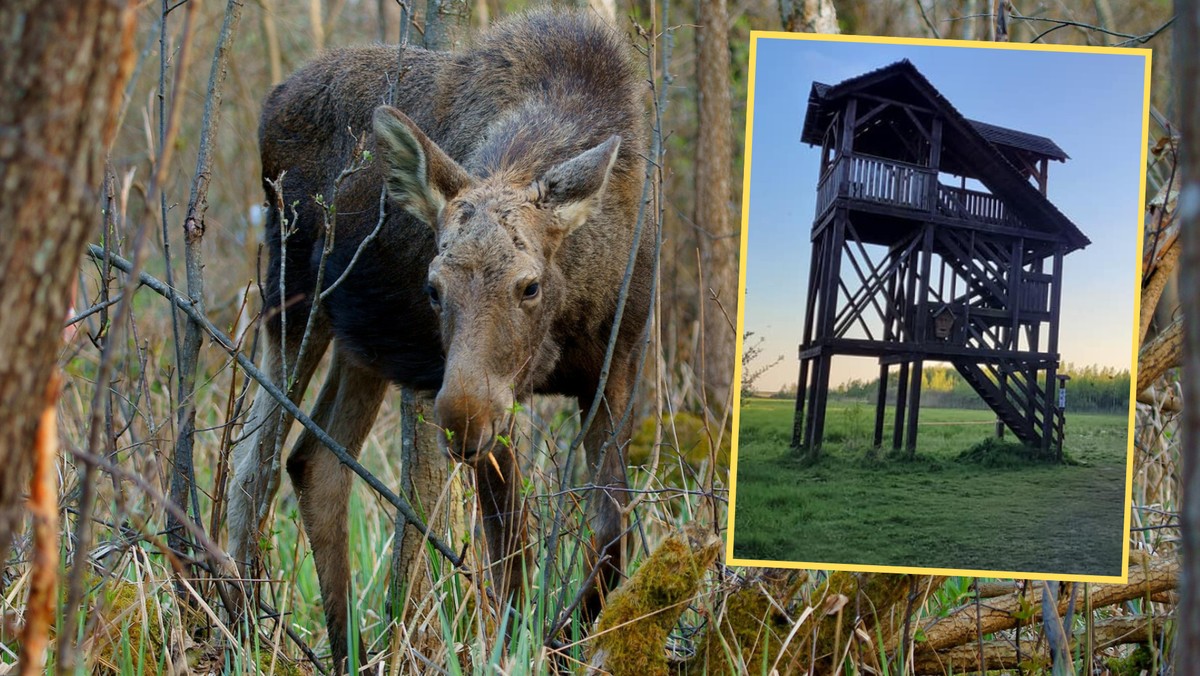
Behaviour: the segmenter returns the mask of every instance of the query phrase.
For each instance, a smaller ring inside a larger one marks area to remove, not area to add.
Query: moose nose
[[[451,458],[461,462],[470,462],[489,453],[496,442],[498,417],[491,402],[466,393],[447,393],[443,391],[436,398],[434,408],[436,422],[443,430],[439,436],[443,449]]]

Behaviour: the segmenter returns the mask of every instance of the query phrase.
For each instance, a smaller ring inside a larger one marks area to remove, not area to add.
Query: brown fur
[[[296,203],[295,233],[281,246],[279,214],[273,209],[267,227],[271,261],[266,288],[268,309],[281,307],[280,262],[286,256],[287,337],[278,312],[267,315],[268,373],[284,382],[277,346],[283,345],[301,392],[331,338],[335,360],[312,417],[356,455],[373,421],[387,382],[438,393],[433,413],[447,454],[475,466],[495,587],[510,595],[519,590],[525,528],[513,451],[495,440],[510,429],[513,403],[538,392],[575,396],[585,411],[593,402],[630,249],[637,246],[636,267],[600,412],[584,440],[595,485],[618,488],[590,498],[594,557],[612,557],[584,611],[595,615],[603,588],[616,584],[622,569],[620,538],[625,479],[622,457],[628,429],[615,429],[632,392],[638,343],[648,315],[653,250],[649,227],[639,243],[632,242],[644,171],[644,79],[633,64],[626,39],[587,14],[527,14],[494,27],[472,50],[456,55],[406,49],[397,85],[398,55],[394,48],[371,47],[332,51],[298,72],[268,96],[259,130],[265,182],[282,176],[283,203]],[[287,461],[316,560],[335,661],[340,668],[345,655],[348,566],[346,528],[348,473],[308,435],[303,435]],[[261,392],[236,450],[230,509],[231,553],[252,573],[279,471],[273,441],[289,424]],[[376,227],[381,185],[389,192],[388,214],[378,239],[366,248],[343,283],[322,304],[305,364],[293,365],[312,300],[322,242],[321,213],[312,196],[334,194],[334,179],[351,162],[356,140],[347,132],[375,134],[375,162],[345,183],[338,198],[336,243],[326,263],[326,285],[342,275],[364,238]],[[615,437],[601,467],[600,448]]]

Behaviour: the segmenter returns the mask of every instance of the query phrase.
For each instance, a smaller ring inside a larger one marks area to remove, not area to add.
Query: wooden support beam
[[[915,336],[918,343],[926,343],[928,337],[929,319],[928,297],[934,238],[934,227],[927,222],[923,227],[923,241],[920,256],[919,289],[916,296],[915,314]],[[923,361],[918,359],[914,362],[910,387],[906,448],[910,456],[915,454],[919,418],[920,398],[923,376]]]
[[[844,323],[840,328],[835,327],[834,336],[841,337],[848,331],[851,324],[856,321],[862,326],[868,340],[875,340],[861,310],[865,308],[849,302],[839,311],[838,316],[846,315]],[[847,298],[851,298],[851,290],[839,275],[838,286],[845,294]],[[866,298],[879,309],[874,294]]]
[[[828,390],[832,358],[832,354],[822,354],[817,360],[816,374],[813,385],[813,400],[812,409],[810,413],[811,425],[808,436],[808,451],[811,459],[816,461],[822,444],[828,399]]]
[[[1039,352],[1019,352],[1011,350],[984,348],[951,344],[941,341],[921,343],[894,341],[889,343],[852,338],[830,338],[816,338],[813,345],[802,349],[800,358],[814,358],[823,350],[830,350],[837,355],[881,358],[891,365],[919,358],[934,361],[952,361],[963,358],[982,360],[1018,359],[1041,368],[1051,363],[1057,363],[1059,355],[1055,353]]]
[[[943,122],[940,117],[935,116],[932,121],[932,130],[930,142],[930,153],[928,165],[934,170],[935,179],[930,186],[931,190],[929,204],[934,205],[936,210],[937,198],[937,192],[939,183],[936,179],[937,174],[940,170],[942,156],[943,134]]]
[[[807,384],[810,360],[801,358],[800,363],[793,423],[792,446],[798,448],[802,446],[804,442],[803,434],[804,428],[805,401],[808,388]]]
[[[841,136],[839,144],[839,154],[847,155],[853,152],[854,148],[854,137],[857,125],[856,115],[857,107],[857,98],[851,97],[847,102],[842,121]]]
[[[888,282],[894,283],[895,272],[900,262],[908,257],[916,247],[916,238],[898,255],[889,255],[877,263],[872,261],[851,221],[847,219],[844,246],[847,256],[861,283],[858,289],[853,294],[845,287],[847,302],[835,319],[834,335],[843,336],[856,315],[861,315],[865,303],[870,302],[886,325],[893,301],[890,292],[886,300],[889,307],[880,307],[878,299],[878,294]],[[850,247],[851,243],[856,246],[858,253],[866,264],[868,272],[864,273]],[[885,328],[884,341],[890,340]]]
[[[911,458],[915,455],[919,418],[920,398],[923,381],[923,360],[915,360],[911,374],[908,410],[906,449]]]
[[[931,131],[926,130],[922,121],[917,116],[909,106],[903,106],[904,111],[927,142],[931,140]],[[935,116],[934,120],[938,120]]]
[[[900,363],[898,378],[898,391],[894,422],[893,441],[893,450],[897,451],[901,450],[904,433],[904,419],[908,393],[909,379],[909,363],[905,361]]]
[[[885,102],[889,104],[911,110],[915,112],[932,115],[937,114],[932,109],[911,103],[903,102],[864,92],[856,92],[855,96],[860,99],[870,101]]]
[[[881,363],[878,382],[875,423],[873,442],[873,447],[878,448],[882,446],[883,431],[886,414],[887,389],[889,370],[888,366]]]
[[[879,113],[893,105],[893,102],[888,101],[884,101],[879,103],[865,114],[859,117],[856,121],[856,128],[861,127],[867,123]]]
[[[936,208],[937,201],[930,202],[930,209],[923,210],[908,206],[901,206],[858,199],[851,199],[843,195],[841,206],[851,207],[856,213],[869,213],[909,220],[919,218],[933,222],[948,229],[977,232],[1010,237],[1021,237],[1051,246],[1056,244],[1058,238],[1055,234],[1026,227],[1018,227],[956,217],[939,213]]]
[[[1061,246],[1054,254],[1052,275],[1054,279],[1051,284],[1051,316],[1048,339],[1048,351],[1056,355],[1055,362],[1046,369],[1046,379],[1043,427],[1043,451],[1049,451],[1053,432],[1053,418],[1052,412],[1057,404],[1057,384],[1056,379],[1057,371],[1058,333],[1061,307],[1063,250]],[[1060,462],[1062,458],[1062,447],[1059,443],[1056,453]]]
[[[1008,262],[1007,274],[1008,288],[1008,308],[1011,313],[1011,319],[1009,339],[1014,343],[1007,346],[1011,349],[1016,349],[1019,338],[1019,329],[1021,313],[1021,292],[1024,281],[1022,258],[1024,247],[1023,238],[1016,238],[1011,244],[1010,258]]]

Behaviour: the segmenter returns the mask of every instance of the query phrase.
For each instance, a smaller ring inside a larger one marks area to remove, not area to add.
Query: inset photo
[[[1127,576],[1133,411],[1150,73],[1150,50],[756,33],[752,38],[743,225],[740,394],[737,410],[728,560],[733,564],[1116,582]]]

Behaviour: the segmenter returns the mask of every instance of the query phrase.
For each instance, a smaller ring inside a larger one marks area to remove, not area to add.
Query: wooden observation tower
[[[889,368],[898,364],[898,384],[891,447],[915,450],[924,361],[949,362],[996,413],[998,434],[1006,427],[1024,443],[1061,455],[1063,416],[1056,397],[1063,256],[1088,245],[1091,241],[1046,198],[1048,161],[1066,161],[1067,155],[1048,138],[967,119],[960,114],[909,61],[904,60],[834,85],[812,84],[801,140],[822,150],[818,188],[792,444],[815,454],[823,441],[831,361],[836,356],[874,357],[880,362],[873,444],[883,444]]]

